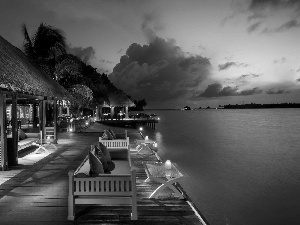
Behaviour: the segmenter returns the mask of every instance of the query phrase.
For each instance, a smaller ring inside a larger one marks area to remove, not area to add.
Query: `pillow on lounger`
[[[103,174],[104,172],[104,171],[101,161],[90,151],[89,150],[89,155],[90,171],[90,176],[98,176],[99,174]]]
[[[104,132],[108,138],[108,140],[113,140],[114,139],[112,135],[109,131],[105,130]]]
[[[108,138],[106,134],[104,133],[106,132],[104,132],[101,138],[101,139],[106,140],[108,140]]]
[[[111,157],[109,152],[106,146],[104,146],[100,141],[99,143],[99,147],[106,159],[108,163],[109,163],[113,162],[111,161]]]
[[[108,163],[106,159],[106,158],[102,152],[97,146],[93,146],[94,153],[97,158],[101,161],[104,171],[108,171]]]
[[[110,129],[108,129],[108,130],[113,137],[115,140],[116,138],[116,136],[114,132]]]
[[[19,140],[23,140],[26,139],[26,134],[20,129],[18,130],[19,136]]]

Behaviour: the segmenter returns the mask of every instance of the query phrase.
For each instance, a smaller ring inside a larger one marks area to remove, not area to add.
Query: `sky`
[[[92,65],[101,73],[106,73],[112,82],[135,100],[146,99],[148,108],[182,108],[187,105],[193,108],[234,104],[300,102],[300,0],[87,0],[0,0],[0,35],[17,47],[22,49],[23,38],[20,27],[24,22],[32,36],[41,22],[62,30],[66,38],[69,53],[75,54],[88,64]]]

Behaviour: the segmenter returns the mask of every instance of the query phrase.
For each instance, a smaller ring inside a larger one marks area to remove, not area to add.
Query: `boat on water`
[[[188,106],[186,106],[181,110],[190,110],[192,109]]]

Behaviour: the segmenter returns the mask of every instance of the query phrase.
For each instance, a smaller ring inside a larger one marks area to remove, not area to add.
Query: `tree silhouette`
[[[22,25],[22,32],[24,36],[23,48],[25,55],[29,58],[45,71],[49,76],[55,79],[54,73],[55,69],[55,65],[57,57],[61,55],[66,54],[66,47],[65,38],[62,31],[51,26],[41,23],[37,29],[34,35],[30,38],[27,28],[25,24]]]
[[[60,84],[67,89],[71,87],[72,85],[81,84],[84,82],[83,72],[84,64],[79,58],[73,55],[69,54],[65,54],[60,56],[59,56],[56,61],[55,66],[54,76],[58,83]]]

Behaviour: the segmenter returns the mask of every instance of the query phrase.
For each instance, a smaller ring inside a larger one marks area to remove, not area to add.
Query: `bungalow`
[[[70,100],[72,97],[65,89],[41,70],[24,55],[22,51],[11,44],[0,35],[0,125],[1,131],[0,170],[7,170],[10,165],[9,164],[8,156],[11,155],[15,158],[14,162],[17,163],[18,153],[18,129],[17,104],[26,105],[37,106],[39,110],[34,107],[32,111],[35,119],[38,110],[39,116],[39,130],[42,131],[42,139],[47,139],[46,130],[47,127],[54,127],[54,134],[51,136],[52,142],[56,142],[57,138],[56,129],[57,100]],[[8,148],[7,127],[8,123],[7,114],[7,105],[9,105],[11,124],[11,144]],[[51,114],[48,113],[50,110]]]

